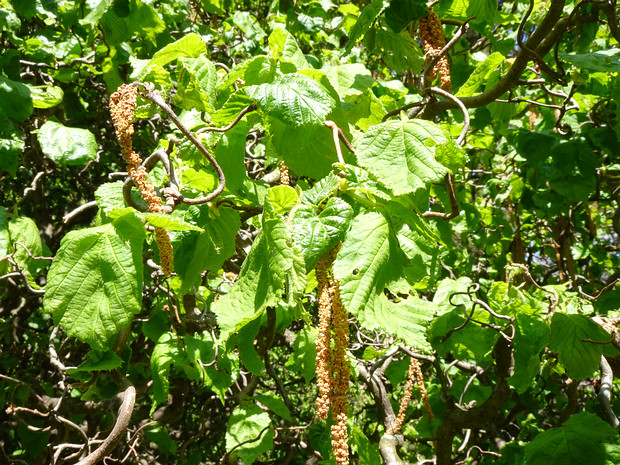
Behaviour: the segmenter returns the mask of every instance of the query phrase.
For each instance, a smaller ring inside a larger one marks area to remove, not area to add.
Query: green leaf
[[[389,7],[389,2],[385,0],[373,0],[371,3],[364,7],[357,21],[349,33],[349,39],[343,53],[345,55],[349,53],[355,45],[371,28],[378,17],[385,9]]]
[[[14,133],[10,138],[0,138],[0,169],[5,171],[13,177],[16,176],[19,158],[25,146],[25,142]],[[0,107],[0,114],[2,109]]]
[[[163,228],[174,231],[197,231],[201,232],[205,231],[201,228],[185,221],[177,217],[161,213],[147,213],[144,217],[147,223],[152,226],[160,228]]]
[[[620,50],[616,48],[612,48],[613,49],[600,50],[583,54],[578,54],[558,53],[559,57],[579,68],[595,71],[599,71],[607,73],[620,72]]]
[[[595,415],[588,413],[580,413],[573,416],[560,427],[543,432],[536,436],[532,442],[525,445],[525,464],[530,465],[577,465],[581,464],[598,465],[608,465],[608,456],[605,445],[618,443],[618,433],[610,426]]]
[[[226,433],[226,450],[231,452],[234,448],[234,454],[238,456],[240,460],[248,464],[252,463],[262,454],[271,451],[273,447],[274,430],[270,426],[271,422],[268,414],[259,407],[253,404],[243,403],[235,408],[228,421],[228,425]]]
[[[540,371],[541,362],[540,353],[549,343],[549,328],[541,318],[523,313],[516,314],[516,331],[514,339],[514,360],[515,358],[514,374],[507,380],[520,394],[528,390],[532,385],[532,381]]]
[[[319,179],[329,174],[332,169],[333,163],[338,162],[332,135],[332,130],[324,126],[308,126],[296,127],[284,123],[277,119],[273,119],[269,131],[271,135],[271,142],[278,156],[283,159],[292,172],[300,176],[307,176]]]
[[[149,71],[149,67],[154,66],[163,66],[173,61],[183,57],[192,58],[198,58],[206,53],[206,45],[200,36],[194,33],[189,33],[173,43],[167,45],[153,55],[152,60],[142,63],[141,69],[135,69],[131,76],[136,79],[142,79]]]
[[[215,66],[211,61],[204,57],[192,58],[181,57],[178,61],[177,93],[173,96],[173,103],[187,110],[195,109],[209,113],[213,113],[216,101],[216,94],[217,72]]]
[[[66,127],[59,123],[51,121],[47,121],[40,129],[37,136],[39,142],[44,153],[57,163],[67,165],[83,165],[96,158],[98,145],[93,134],[89,130],[83,129]]]
[[[283,215],[290,211],[297,202],[299,196],[295,189],[289,186],[281,185],[270,188],[267,192],[266,199],[271,210],[279,215]]]
[[[169,391],[169,381],[171,365],[180,363],[183,358],[180,345],[176,336],[170,332],[165,332],[158,340],[153,349],[151,356],[151,371],[153,379],[153,404],[152,411],[158,404],[166,402]]]
[[[390,228],[384,216],[378,213],[365,213],[357,216],[352,222],[351,226],[344,239],[343,244],[333,265],[334,276],[340,281],[341,299],[346,309],[354,315],[363,310],[370,297],[375,291],[383,266],[388,262],[390,249],[389,238]]]
[[[323,254],[335,246],[343,238],[353,214],[353,209],[349,204],[339,198],[330,198],[323,210],[318,216],[313,207],[306,206],[296,209],[292,220],[292,233],[294,241],[298,244],[304,256],[307,271],[312,270]]]
[[[127,237],[126,233],[132,226],[137,231],[143,229],[139,220],[135,217],[131,220],[126,218],[118,231],[112,224],[69,232],[63,239],[48,274],[48,282],[43,303],[45,311],[53,314],[55,324],[60,325],[69,335],[89,344],[95,349],[103,349],[111,347],[118,332],[129,325],[134,315],[140,312],[142,296],[142,244],[145,237],[135,235]]]
[[[241,225],[238,212],[230,208],[213,209],[206,206],[190,207],[187,220],[190,220],[201,226],[202,234],[186,233],[181,236],[179,245],[175,245],[175,270],[183,280],[182,290],[188,290],[198,284],[202,273],[206,270],[217,272],[221,267],[224,261],[232,256],[235,250],[235,237]]]
[[[204,331],[200,334],[192,335],[185,335],[183,341],[187,350],[188,363],[181,366],[188,377],[199,380],[217,394],[222,404],[225,402],[226,393],[233,384],[239,373],[237,358],[234,354],[226,350],[225,347],[220,347],[216,356],[215,346],[212,336],[209,331]],[[210,365],[213,360],[216,360],[216,365]]]
[[[239,351],[240,361],[247,370],[256,375],[261,375],[265,367],[263,358],[257,353],[255,345],[254,346],[255,339],[261,326],[261,318],[256,318],[256,319],[248,323],[237,332],[237,346]]]
[[[385,11],[385,16],[387,24],[394,32],[398,33],[413,21],[428,15],[428,9],[424,0],[391,0],[390,5]]]
[[[386,111],[381,101],[376,97],[371,89],[368,89],[360,96],[355,101],[354,105],[347,109],[347,115],[352,124],[354,124],[363,131],[365,131],[371,126],[381,123]]]
[[[275,27],[268,40],[271,59],[272,58],[277,61],[283,60],[294,64],[297,70],[306,69],[310,67],[303,53],[299,47],[293,35],[285,29],[281,27]]]
[[[466,82],[463,84],[455,95],[457,97],[469,97],[475,94],[478,90],[489,78],[494,71],[505,61],[505,57],[500,52],[495,52],[489,56],[480,64],[479,64],[468,78]]]
[[[10,220],[8,224],[8,229],[13,247],[13,258],[18,265],[26,272],[31,281],[31,283],[35,288],[39,287],[31,280],[37,272],[41,263],[30,258],[28,251],[35,256],[39,256],[43,255],[43,243],[40,236],[39,229],[34,220],[28,217],[20,216]],[[28,250],[17,244],[17,242],[24,245]]]
[[[306,283],[306,269],[302,253],[297,244],[293,241],[291,228],[276,211],[277,205],[271,203],[269,191],[265,200],[265,210],[263,214],[263,232],[265,237],[268,253],[268,259],[272,291],[291,306],[295,306],[297,301],[304,294]]]
[[[0,258],[4,257],[9,253],[10,241],[10,236],[9,232],[7,215],[4,207],[0,206]]]
[[[320,179],[309,189],[303,192],[302,202],[308,202],[316,206],[320,204],[326,199],[331,196],[340,184],[340,177],[336,176],[332,171],[330,174]]]
[[[383,462],[377,444],[373,444],[359,427],[353,426],[351,429],[352,450],[356,453],[359,458],[359,465],[375,465]]]
[[[293,421],[289,410],[285,403],[280,398],[271,396],[263,395],[255,395],[252,399],[265,406],[282,418],[288,421]]]
[[[438,182],[449,170],[435,160],[433,147],[446,142],[446,137],[442,129],[432,123],[421,120],[410,121],[390,121],[370,127],[358,142],[356,154],[360,165],[375,175],[384,185],[392,190],[395,195],[406,194],[425,187],[432,182]]]
[[[325,67],[321,69],[325,74],[339,96],[344,97],[351,95],[358,95],[363,93],[373,85],[373,81],[371,73],[363,64],[357,63],[352,63]]]
[[[229,293],[218,299],[212,306],[212,311],[217,315],[217,319],[220,330],[220,340],[225,341],[231,333],[238,330],[251,321],[262,314],[267,305],[274,305],[279,301],[272,286],[267,243],[265,237],[261,234],[255,240],[244,262],[238,278]]]
[[[318,333],[317,328],[305,326],[297,335],[293,344],[293,352],[286,363],[286,368],[302,375],[307,386],[316,375],[315,369],[316,353],[316,338]]]
[[[312,79],[302,75],[294,74],[287,74],[275,79],[272,84],[263,84],[256,86],[250,86],[246,88],[247,94],[258,103],[259,107],[269,115],[280,119],[284,122],[293,126],[315,125],[322,124],[327,116],[334,107],[336,103],[325,88],[320,84]]]
[[[422,70],[424,62],[424,55],[418,43],[413,39],[409,33],[405,31],[398,34],[390,31],[379,29],[375,37],[375,45],[382,50],[381,56],[388,66],[398,72],[402,72],[406,70]]]
[[[86,360],[73,370],[68,370],[69,374],[73,374],[75,372],[106,371],[112,370],[119,367],[123,364],[123,360],[111,351],[106,351],[90,350]]]
[[[33,107],[44,109],[51,108],[62,103],[64,95],[62,88],[55,86],[46,86],[38,87],[30,86],[33,102]]]
[[[551,320],[551,335],[549,347],[552,351],[558,352],[560,362],[564,365],[569,376],[576,379],[585,379],[592,375],[599,367],[602,355],[617,355],[617,350],[609,344],[598,344],[587,341],[595,341],[604,342],[609,341],[610,336],[602,327],[584,315],[574,314],[568,315],[555,312]]]
[[[102,0],[94,7],[84,19],[80,20],[80,24],[88,24],[92,26],[96,25],[104,14],[110,7],[113,0]]]
[[[429,353],[432,348],[426,338],[426,333],[429,323],[436,312],[436,306],[431,302],[415,297],[410,297],[406,300],[399,303],[391,302],[382,292],[370,297],[359,321],[366,327],[370,329],[383,329],[400,339],[409,346],[417,350]]]
[[[25,120],[33,113],[33,103],[30,89],[27,85],[12,80],[0,75],[0,108],[11,118],[21,121]]]

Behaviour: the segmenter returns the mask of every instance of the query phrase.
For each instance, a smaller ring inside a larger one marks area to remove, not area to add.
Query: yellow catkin
[[[148,174],[144,168],[140,166],[142,161],[139,155],[132,149],[132,136],[134,132],[133,121],[137,95],[137,88],[123,84],[111,95],[109,104],[111,117],[114,124],[116,133],[128,171],[146,204],[151,212],[158,213],[164,213],[163,202],[148,179]],[[160,250],[163,274],[170,275],[173,271],[173,251],[167,229],[155,228],[156,241]]]
[[[427,63],[437,56],[446,44],[446,42],[441,23],[436,13],[431,10],[428,16],[419,20],[418,33],[425,51]],[[441,88],[447,92],[451,92],[451,84],[450,67],[447,55],[443,55],[435,66],[429,73],[429,79],[433,81],[439,72],[440,78]]]
[[[284,185],[289,186],[290,184],[290,175],[288,166],[287,166],[283,160],[280,163],[280,179],[281,185]]]
[[[346,351],[349,344],[349,328],[346,310],[341,301],[339,287],[339,283],[333,276],[331,268],[339,249],[340,244],[320,258],[315,268],[318,286],[319,304],[319,334],[316,341],[317,353],[316,365],[318,390],[317,405],[317,418],[326,420],[331,404],[333,424],[331,428],[332,448],[335,460],[338,465],[349,465],[349,457],[347,423],[348,413],[348,402],[347,393],[349,385],[350,367]],[[334,347],[332,351],[329,345],[333,328]]]
[[[334,423],[331,429],[332,447],[335,460],[338,465],[349,465],[349,458],[347,425],[348,411],[348,403],[347,392],[349,387],[350,367],[346,351],[349,344],[349,327],[347,313],[340,299],[339,284],[337,280],[333,279],[331,285],[334,291],[333,304],[334,349],[333,357],[332,386],[332,419]]]
[[[327,419],[330,405],[331,389],[331,378],[330,374],[331,358],[331,350],[330,346],[331,332],[331,317],[332,297],[327,274],[331,263],[329,254],[327,254],[320,259],[315,268],[315,272],[318,284],[319,316],[318,335],[316,341],[316,366],[318,393],[316,404],[317,413],[317,417],[322,420]]]
[[[435,417],[432,411],[428,395],[424,382],[423,374],[418,360],[412,357],[411,365],[415,371],[415,376],[417,381],[418,389],[420,390],[421,398],[428,417],[431,420]]]
[[[404,420],[405,416],[406,409],[410,401],[413,387],[415,383],[416,377],[416,364],[419,370],[419,364],[415,358],[411,358],[410,364],[409,366],[407,380],[404,394],[401,400],[400,405],[399,412],[397,416],[395,425],[386,432],[389,434],[394,434],[399,431],[401,427]]]

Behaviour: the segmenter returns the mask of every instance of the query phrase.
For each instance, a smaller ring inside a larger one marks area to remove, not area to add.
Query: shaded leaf
[[[51,121],[47,121],[40,129],[38,133],[37,138],[44,153],[57,163],[68,165],[83,165],[96,158],[98,145],[93,134],[89,130],[83,129],[66,127],[59,123]]]

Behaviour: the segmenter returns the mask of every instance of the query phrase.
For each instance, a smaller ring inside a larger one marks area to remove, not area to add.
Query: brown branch
[[[136,390],[129,380],[123,376],[118,372],[113,372],[117,374],[115,380],[123,390],[119,395],[122,401],[114,427],[108,436],[98,448],[80,461],[77,465],[93,465],[104,459],[107,455],[111,453],[123,436],[129,424],[133,411],[136,398]]]
[[[449,197],[451,210],[449,213],[430,211],[423,212],[421,216],[425,218],[431,218],[449,220],[453,219],[459,215],[459,209],[457,200],[455,192],[454,179],[452,175],[448,173],[444,178]]]
[[[227,126],[221,128],[217,127],[208,127],[202,128],[195,133],[200,134],[208,131],[215,132],[226,132],[233,128],[246,114],[257,109],[256,103],[252,103],[246,107],[242,110],[240,112],[234,120]]]
[[[524,44],[538,55],[543,56],[549,52],[564,30],[568,18],[562,18],[562,14],[565,0],[552,0],[550,4],[545,17],[538,27]],[[478,95],[460,99],[466,108],[477,108],[488,104],[494,101],[510,89],[517,85],[523,72],[527,67],[532,56],[522,49],[516,56],[512,65],[502,79],[490,89]],[[424,112],[424,118],[431,120],[439,114],[448,109],[457,107],[456,103],[450,100],[443,100],[428,105]]]

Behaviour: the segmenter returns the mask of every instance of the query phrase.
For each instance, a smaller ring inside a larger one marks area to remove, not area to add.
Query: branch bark
[[[550,50],[565,28],[568,18],[562,18],[562,14],[565,0],[552,0],[547,14],[539,26],[524,44],[528,49],[532,50],[539,56],[544,57]],[[487,91],[475,96],[460,99],[464,106],[468,108],[477,108],[491,103],[517,84],[523,72],[533,56],[522,49],[517,55],[512,65],[506,74],[497,84]],[[436,116],[446,110],[459,107],[453,100],[442,100],[430,104],[425,108],[422,118],[431,120]]]
[[[86,457],[80,461],[77,465],[93,465],[97,463],[107,456],[116,446],[124,434],[129,424],[134,407],[136,398],[136,389],[127,378],[126,378],[119,373],[116,380],[123,390],[119,395],[122,401],[114,427],[108,436],[98,448]]]

